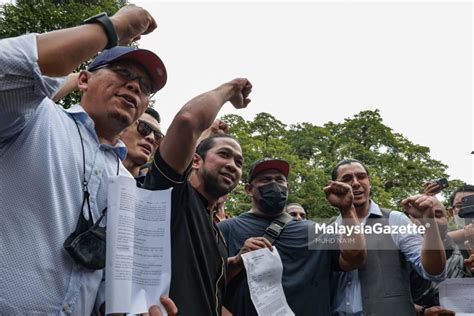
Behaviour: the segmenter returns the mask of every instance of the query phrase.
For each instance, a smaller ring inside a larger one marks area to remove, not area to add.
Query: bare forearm
[[[78,86],[77,81],[79,74],[80,73],[74,73],[69,75],[65,83],[56,93],[53,97],[53,101],[57,102],[64,97],[77,90],[78,90]]]
[[[448,235],[453,239],[453,241],[459,244],[463,244],[466,239],[466,235],[464,229],[461,229],[449,232],[448,231]]]
[[[230,83],[226,83],[213,90],[209,91],[197,96],[186,103],[180,111],[177,116],[181,115],[189,117],[193,124],[193,129],[199,136],[207,129],[211,126],[223,105],[229,100],[233,87]]]
[[[37,40],[38,60],[39,67],[44,75],[53,76],[64,76],[72,72],[77,66],[86,61],[107,46],[108,39],[104,29],[101,24],[94,23],[46,33],[39,35]],[[110,22],[113,26],[113,29],[116,33],[119,45],[126,45],[140,38],[141,35],[151,33],[156,27],[156,23],[152,16],[142,8],[131,4],[123,7],[110,18]]]
[[[350,235],[345,234],[340,236],[341,240],[339,246],[341,254],[340,255],[340,265],[343,270],[348,271],[362,266],[365,262],[367,254],[365,238],[364,234],[360,231],[359,233],[354,232]],[[360,225],[360,222],[356,215],[354,207],[349,211],[341,212],[342,216],[342,224],[351,227],[355,227]]]
[[[64,76],[72,72],[79,65],[92,57],[106,46],[107,42],[106,34],[101,26],[97,24],[88,24],[66,29],[40,34],[37,39],[38,59],[38,63],[42,73],[46,75],[54,77],[59,76]]]
[[[443,272],[446,262],[446,256],[443,243],[440,236],[437,224],[432,224],[426,231],[424,235],[421,258],[423,266],[426,272],[432,275],[437,275]]]
[[[227,275],[227,283],[228,283],[242,271],[244,267],[242,260],[242,259],[237,256],[232,257],[228,258]]]

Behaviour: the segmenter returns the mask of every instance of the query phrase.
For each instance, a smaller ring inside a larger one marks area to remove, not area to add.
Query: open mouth
[[[353,192],[354,197],[363,196],[364,192],[362,191],[357,191]]]
[[[152,147],[150,145],[146,144],[143,144],[139,145],[139,146],[144,149],[147,154],[150,155],[152,151]]]
[[[129,106],[135,108],[137,107],[137,103],[136,99],[132,96],[125,94],[120,94],[122,95],[117,95]]]

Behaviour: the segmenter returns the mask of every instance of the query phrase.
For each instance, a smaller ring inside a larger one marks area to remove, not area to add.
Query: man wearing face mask
[[[248,315],[256,316],[257,313],[251,300],[245,271],[240,254],[266,247],[270,249],[272,245],[264,236],[265,231],[270,224],[284,212],[288,194],[288,185],[289,163],[283,160],[266,158],[256,162],[251,166],[245,187],[245,191],[252,200],[252,207],[250,211],[220,223],[218,225],[228,245],[228,281],[224,306],[235,315],[244,316]],[[353,235],[356,246],[349,250],[343,248],[339,250],[337,244],[335,250],[323,249],[310,249],[308,241],[308,232],[313,231],[315,223],[309,220],[301,221],[292,220],[284,228],[273,244],[278,250],[283,266],[282,284],[288,304],[296,315],[330,315],[330,279],[331,271],[338,270],[349,271],[363,264],[366,255],[364,235]],[[359,224],[353,206],[353,195],[350,187],[342,183],[332,182],[325,188],[325,192],[332,204],[337,207],[349,225]]]

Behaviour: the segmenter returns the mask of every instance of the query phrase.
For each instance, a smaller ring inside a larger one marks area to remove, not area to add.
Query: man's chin
[[[354,207],[357,207],[355,208],[365,206],[367,204],[367,200],[363,200],[365,201],[354,201],[353,203]]]
[[[131,125],[134,121],[129,116],[119,112],[112,112],[111,114],[110,112],[109,118],[115,121],[121,128],[122,126],[122,130],[126,128]]]

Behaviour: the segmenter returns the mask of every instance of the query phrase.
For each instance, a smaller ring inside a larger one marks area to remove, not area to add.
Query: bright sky
[[[225,105],[220,114],[235,113],[252,120],[257,112],[268,112],[286,124],[305,122],[321,125],[329,121],[340,122],[363,110],[380,109],[384,123],[414,142],[431,148],[432,157],[448,165],[451,177],[474,183],[472,150],[474,150],[472,97],[473,89],[473,34],[472,21],[473,10],[471,2],[355,2],[238,2],[177,2],[139,1],[135,3],[148,9],[158,22],[158,30],[140,40],[140,46],[154,51],[164,60],[168,71],[168,84],[156,97],[156,108],[162,116],[165,130],[181,106],[192,97],[236,77],[247,77],[253,84],[252,101],[247,109],[237,111],[229,104]]]

